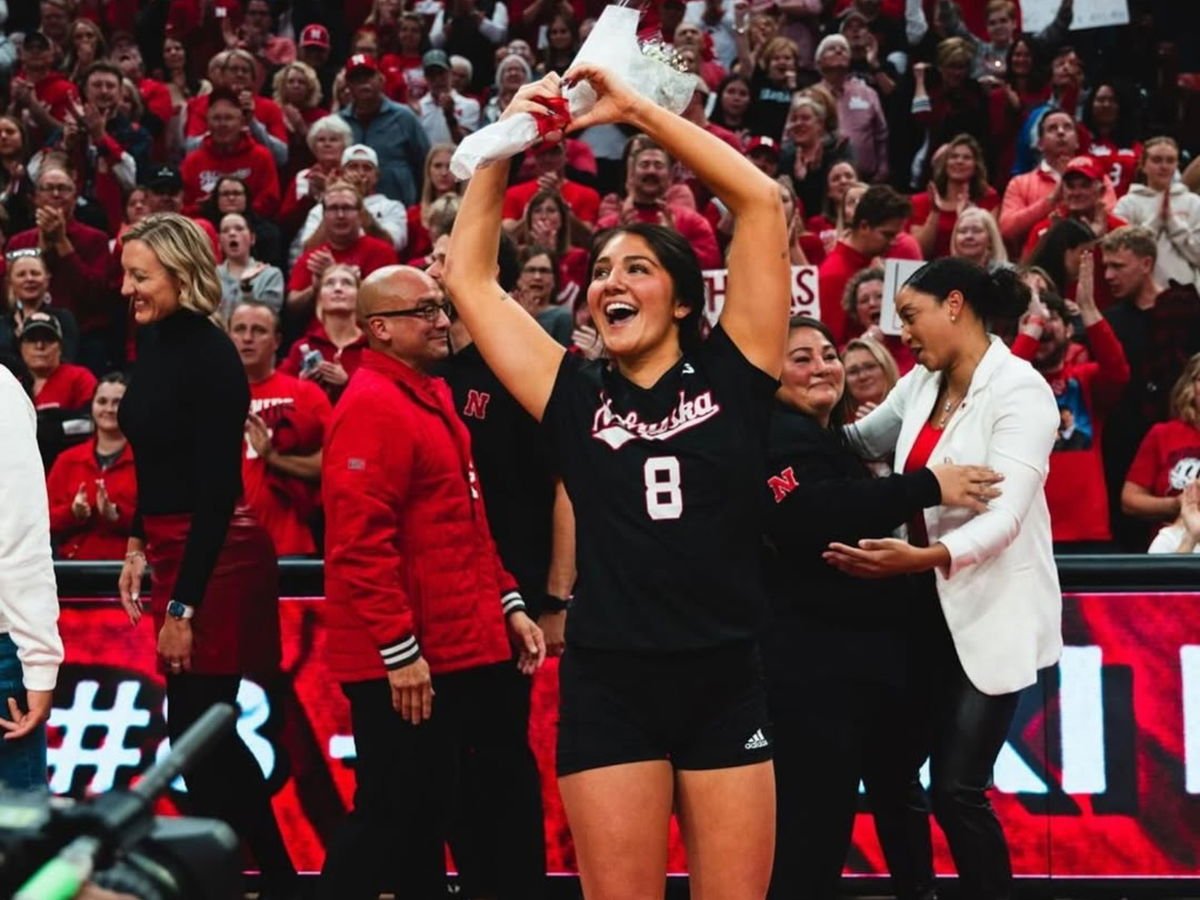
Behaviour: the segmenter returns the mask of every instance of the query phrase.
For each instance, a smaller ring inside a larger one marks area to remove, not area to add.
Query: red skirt
[[[193,642],[192,672],[211,675],[270,674],[278,670],[281,657],[280,627],[278,609],[278,564],[273,542],[247,507],[238,506],[232,515],[226,538],[208,582],[202,605],[198,607],[192,620]],[[147,560],[152,570],[151,611],[155,625],[155,640],[166,618],[166,606],[172,598],[190,528],[191,514],[144,515]],[[159,671],[167,671],[160,658]]]

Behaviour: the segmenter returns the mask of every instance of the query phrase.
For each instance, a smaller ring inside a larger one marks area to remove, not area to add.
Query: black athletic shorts
[[[559,667],[560,712],[557,745],[557,771],[559,776],[612,765],[651,760],[669,760],[676,769],[701,770],[751,765],[771,759],[772,751],[763,674],[757,645],[747,641],[711,649],[659,654],[596,650],[569,645]]]

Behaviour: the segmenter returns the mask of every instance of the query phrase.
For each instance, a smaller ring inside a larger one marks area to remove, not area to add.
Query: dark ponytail
[[[997,320],[1018,318],[1027,310],[1031,297],[1030,291],[1013,267],[1001,266],[990,272],[975,263],[955,257],[945,257],[933,261],[921,267],[906,281],[905,286],[934,297],[940,305],[952,290],[961,291],[965,301],[985,324]]]

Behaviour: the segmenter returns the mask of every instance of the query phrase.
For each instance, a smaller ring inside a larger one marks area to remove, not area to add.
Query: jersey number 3
[[[648,458],[644,465],[645,503],[649,517],[654,520],[672,520],[680,518],[683,510],[683,500],[681,488],[681,475],[679,461],[675,456]]]

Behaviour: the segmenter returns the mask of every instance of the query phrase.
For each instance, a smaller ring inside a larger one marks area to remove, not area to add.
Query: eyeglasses
[[[360,207],[352,205],[324,205],[325,212],[337,215],[352,215],[358,213]]]
[[[444,313],[452,322],[455,318],[455,310],[451,301],[447,300],[439,304],[422,304],[414,308],[402,310],[388,310],[371,313],[367,318],[380,317],[384,318],[399,317],[419,317],[429,323],[435,323],[440,314]]]
[[[552,275],[554,270],[550,267],[527,266],[522,269],[522,273],[534,275]]]
[[[60,194],[64,195],[72,193],[75,189],[74,184],[46,184],[37,186],[37,190],[43,193],[50,194]]]

